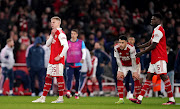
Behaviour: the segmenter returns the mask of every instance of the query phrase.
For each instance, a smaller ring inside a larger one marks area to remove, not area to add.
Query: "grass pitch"
[[[57,99],[57,97],[53,97],[47,96],[46,98],[46,102],[44,103],[32,103],[31,101],[36,99],[39,97],[23,96],[0,96],[0,109],[180,109],[180,98],[176,98],[176,101],[177,105],[163,106],[162,103],[167,102],[168,98],[144,98],[142,103],[141,105],[132,103],[132,102],[126,99],[124,104],[115,104],[116,101],[118,101],[118,97],[81,97],[79,98],[81,99],[77,100],[73,97],[69,99],[68,100],[65,96],[64,99],[64,103],[58,104],[51,104],[51,100],[52,101]]]

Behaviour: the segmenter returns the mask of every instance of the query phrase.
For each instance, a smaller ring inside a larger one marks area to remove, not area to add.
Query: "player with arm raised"
[[[124,88],[123,81],[126,76],[129,70],[130,72],[131,70],[132,74],[134,80],[139,79],[139,74],[137,72],[137,68],[136,59],[135,54],[136,56],[136,51],[134,46],[129,44],[127,41],[127,37],[123,35],[119,37],[119,43],[115,45],[114,50],[114,55],[116,58],[118,66],[117,77],[117,88],[119,95],[119,101],[115,103],[117,104],[121,104],[124,103],[123,96],[123,90]],[[136,83],[135,81],[135,85],[136,87]]]
[[[172,93],[170,81],[167,75],[167,63],[168,61],[166,47],[166,41],[165,32],[161,24],[162,24],[162,15],[157,13],[153,15],[151,19],[151,24],[154,28],[154,30],[151,37],[150,41],[138,47],[140,48],[149,47],[143,51],[140,52],[136,54],[136,57],[140,57],[141,55],[150,51],[151,51],[151,61],[147,74],[147,78],[145,83],[141,90],[141,92],[137,99],[128,99],[135,103],[140,104],[141,104],[143,97],[147,89],[149,88],[152,81],[152,78],[154,74],[160,75],[161,79],[164,81],[165,85],[165,89],[169,98],[169,100],[167,103],[163,103],[163,105],[171,105],[175,104],[175,100]]]
[[[43,95],[39,98],[31,102],[38,102],[42,103],[45,102],[45,99],[51,87],[52,83],[53,76],[54,77],[58,78],[57,79],[58,86],[59,96],[57,100],[50,102],[53,103],[63,103],[63,99],[64,85],[63,73],[65,61],[65,56],[69,47],[68,48],[68,44],[66,36],[62,29],[61,27],[60,29],[61,20],[60,18],[55,16],[51,18],[51,25],[52,29],[50,37],[46,42],[46,46],[51,46],[51,50],[50,57],[47,69],[47,73],[45,78],[45,82],[43,91]]]

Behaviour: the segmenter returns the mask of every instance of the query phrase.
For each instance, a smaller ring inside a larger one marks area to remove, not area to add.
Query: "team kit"
[[[129,100],[137,104],[141,104],[144,96],[147,90],[151,84],[153,75],[160,75],[161,79],[164,81],[165,87],[166,92],[169,99],[168,102],[161,104],[164,105],[175,105],[175,100],[172,93],[170,81],[167,75],[167,63],[168,61],[166,47],[166,39],[165,32],[162,25],[162,16],[159,14],[153,14],[151,20],[151,24],[154,28],[151,39],[147,43],[140,45],[136,47],[128,42],[128,38],[124,35],[119,36],[118,42],[114,46],[114,56],[116,60],[118,66],[117,77],[117,88],[119,99],[115,104],[124,104],[123,96],[123,92],[124,88],[123,81],[130,70],[134,81],[135,93],[136,93],[135,98],[131,97],[130,96]],[[67,41],[66,35],[60,27],[61,21],[59,17],[56,16],[51,18],[51,26],[52,30],[49,38],[46,42],[46,46],[50,48],[51,52],[47,69],[47,73],[45,78],[45,82],[42,96],[35,100],[31,102],[36,103],[43,103],[46,101],[46,97],[51,87],[53,78],[57,79],[58,88],[59,96],[56,100],[50,103],[64,103],[63,95],[65,87],[64,79],[63,75],[65,62],[65,58],[68,67],[67,72],[68,77],[66,81],[68,82],[66,86],[67,90],[66,97],[71,98],[72,97],[71,93],[73,73],[76,81],[75,88],[76,91],[75,96],[76,99],[79,99],[79,92],[78,94],[79,88],[78,90],[79,85],[80,67],[84,61],[87,54],[86,54],[84,41],[77,39],[78,35],[78,31],[75,29],[71,31],[71,39]],[[140,84],[139,77],[140,79],[140,63],[139,59],[143,54],[151,52],[151,60],[147,74],[146,81],[142,87],[138,87]],[[92,56],[92,69],[90,69],[90,73],[88,73],[88,77],[93,78],[95,74],[93,67],[97,67],[97,60],[95,56]],[[136,48],[144,48],[143,51],[136,53]]]

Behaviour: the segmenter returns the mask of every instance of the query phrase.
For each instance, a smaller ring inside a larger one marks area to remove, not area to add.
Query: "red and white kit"
[[[167,72],[167,63],[168,61],[166,47],[166,41],[165,32],[162,26],[160,25],[159,25],[154,29],[151,39],[151,43],[155,42],[157,43],[156,48],[151,51],[151,61],[148,71],[148,73],[153,73],[155,72],[157,74],[166,74]]]
[[[66,52],[63,51],[64,46],[68,46],[67,39],[65,34],[61,28],[57,28],[57,30],[54,35],[55,36],[50,36],[50,39],[49,39],[51,43],[51,50],[49,62],[47,69],[47,74],[49,74],[49,75],[54,77],[59,76],[63,76],[63,72],[65,61],[65,56]],[[56,58],[59,54],[60,56],[61,57],[59,61],[55,61],[55,56]]]
[[[90,77],[96,77],[96,71],[98,62],[98,58],[95,56],[94,56],[91,58],[92,66],[91,70],[87,72],[87,76]]]
[[[136,56],[136,51],[134,46],[133,46],[128,43],[124,50],[121,50],[118,44],[116,46],[115,44],[114,51],[114,55],[116,58],[118,65],[118,71],[123,72],[124,74],[124,78],[127,74],[129,70],[130,71],[133,73],[133,72],[137,72],[136,61],[134,61],[136,62],[132,64],[132,59],[136,59],[135,54]]]

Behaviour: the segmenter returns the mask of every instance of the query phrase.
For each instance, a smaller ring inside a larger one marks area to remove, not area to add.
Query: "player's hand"
[[[141,57],[142,53],[140,52],[136,54],[136,57]]]
[[[133,72],[132,77],[139,80],[139,76],[138,72]]]
[[[84,59],[81,59],[80,63],[84,63]]]
[[[146,69],[145,69],[140,72],[144,74],[146,71]]]
[[[100,67],[104,67],[105,65],[106,64],[102,63],[101,62]]]
[[[51,35],[54,36],[54,35],[57,30],[58,29],[52,29],[51,31]]]
[[[53,59],[56,61],[59,61],[61,58],[59,55]]]
[[[117,79],[125,78],[124,77],[124,76],[123,72],[118,71],[117,74]]]
[[[96,79],[96,77],[92,77],[92,81],[94,84],[97,80]]]

